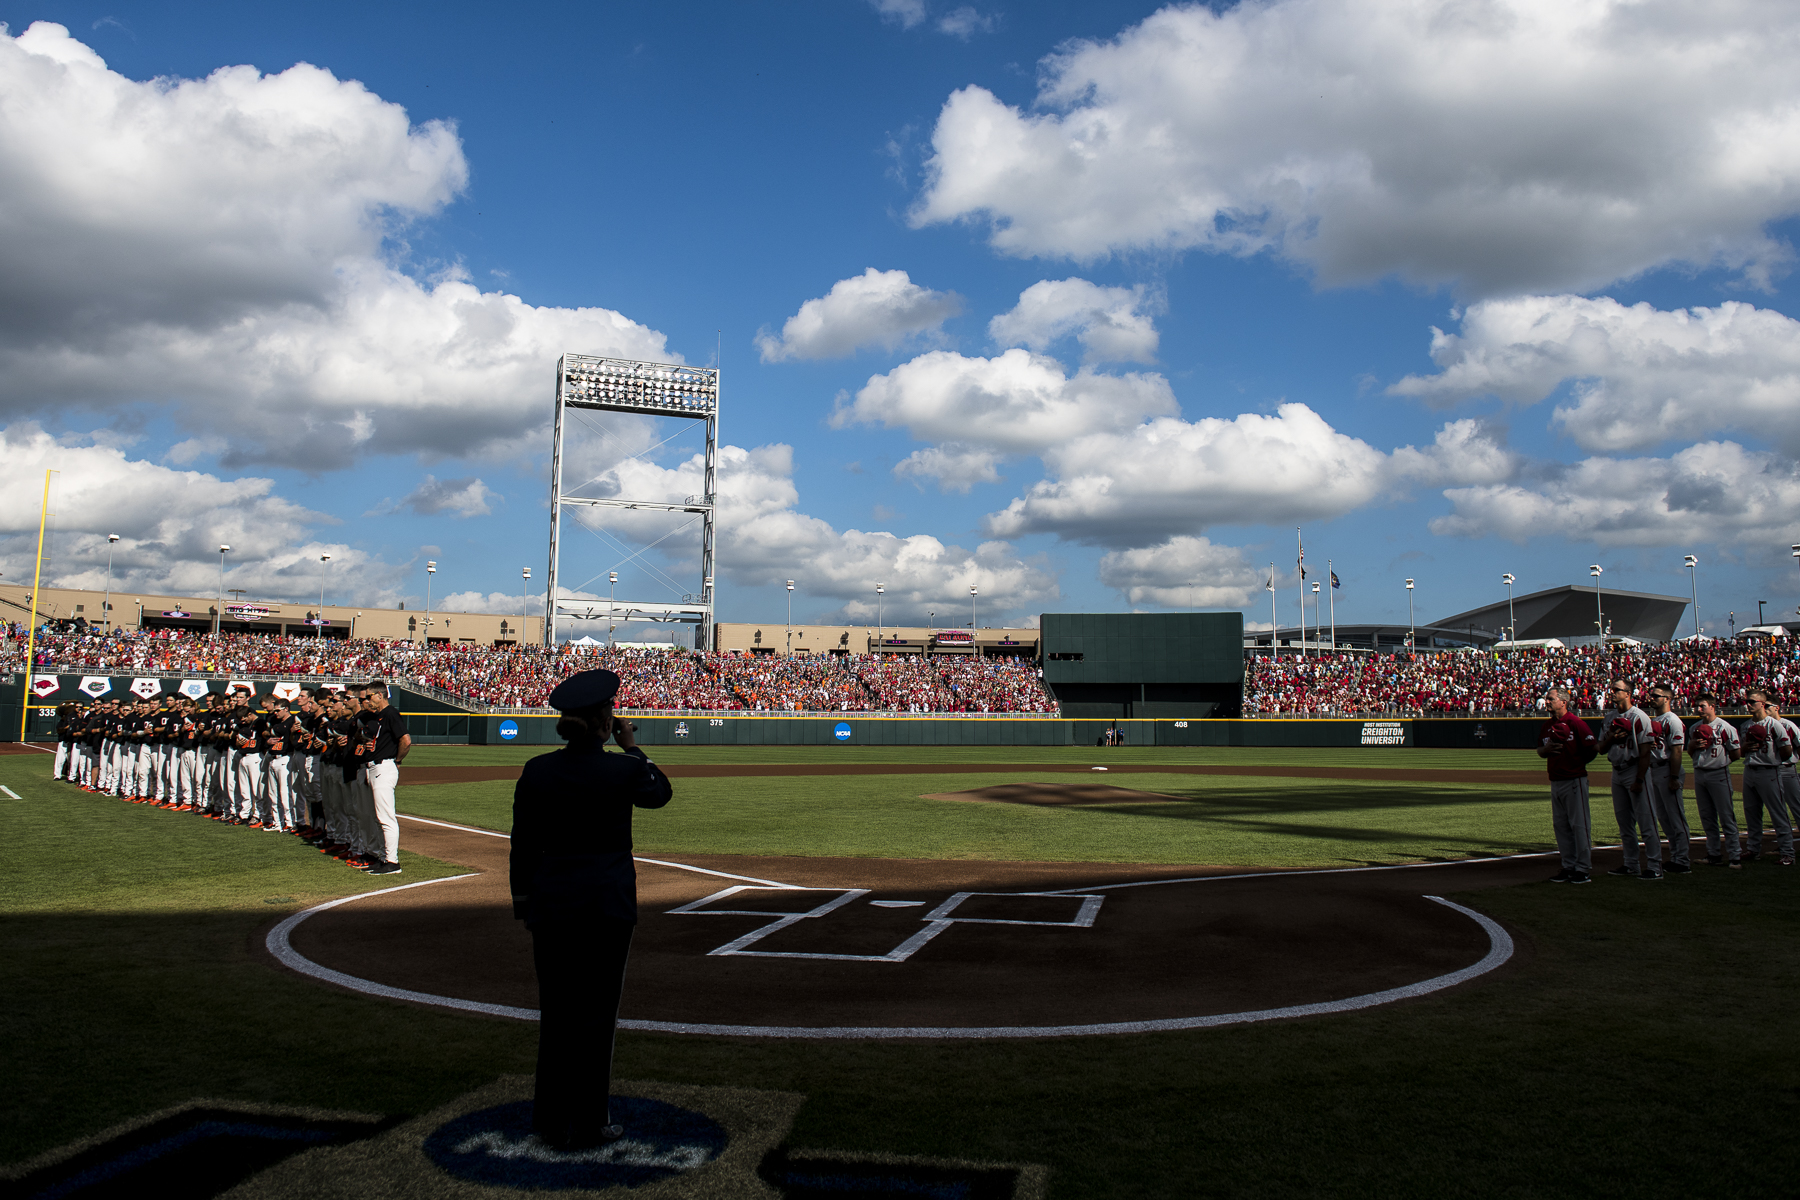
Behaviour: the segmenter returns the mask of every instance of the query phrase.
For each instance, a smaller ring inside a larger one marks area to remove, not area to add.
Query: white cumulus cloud
[[[1073,334],[1084,349],[1086,361],[1153,363],[1160,340],[1151,315],[1161,307],[1160,297],[1147,296],[1145,287],[1102,287],[1082,278],[1040,281],[1023,291],[1015,308],[990,320],[989,335],[1002,346],[1024,346],[1042,352],[1058,339]]]
[[[1263,568],[1247,563],[1241,548],[1215,544],[1205,538],[1179,534],[1158,545],[1110,551],[1100,559],[1100,582],[1121,592],[1130,604],[1183,608],[1239,608],[1248,603],[1253,593],[1262,590],[1267,580]]]
[[[1215,525],[1270,523],[1336,517],[1419,485],[1491,483],[1505,479],[1515,470],[1515,458],[1475,421],[1452,422],[1426,448],[1404,447],[1389,454],[1337,430],[1305,404],[1286,403],[1274,415],[1242,414],[1234,418],[1157,418],[1122,432],[1094,433],[1051,448],[1042,455],[1048,476],[985,520],[989,535],[1011,538],[1046,531],[1071,540],[1120,546],[1141,546]]]
[[[886,20],[898,24],[903,28],[910,29],[923,22],[927,16],[927,7],[924,0],[868,0],[869,5]]]
[[[1759,281],[1790,257],[1766,226],[1800,210],[1800,7],[1774,0],[1659,0],[1271,0],[1232,6],[1169,5],[1108,41],[1075,41],[1042,62],[1036,106],[1015,108],[978,85],[951,94],[934,129],[926,185],[910,217],[916,225],[959,220],[990,221],[993,245],[1003,253],[1089,259],[1132,249],[1282,254],[1330,285],[1393,275],[1426,286],[1450,282],[1469,295],[1590,289],[1667,264],[1728,265]]]
[[[804,301],[797,313],[785,322],[779,337],[765,331],[756,338],[761,357],[766,363],[792,359],[821,359],[848,356],[864,346],[878,345],[891,350],[913,336],[938,329],[945,320],[962,312],[962,299],[955,294],[935,291],[913,283],[904,270],[878,271],[871,266],[863,274],[838,281],[825,296]]]
[[[1433,329],[1431,355],[1441,369],[1436,375],[1406,377],[1388,390],[1442,404],[1490,394],[1524,405],[1540,401],[1572,382],[1570,401],[1556,409],[1556,418],[1583,448],[1599,452],[1641,449],[1669,439],[1689,440],[1732,428],[1773,440],[1791,454],[1800,452],[1800,320],[1738,301],[1709,308],[1663,311],[1644,303],[1627,306],[1609,298],[1554,295],[1483,301],[1463,311],[1459,334]]]
[[[423,282],[399,269],[395,258],[408,222],[441,211],[464,187],[469,172],[454,128],[442,122],[412,123],[403,108],[304,63],[270,76],[249,67],[224,67],[204,79],[133,81],[114,71],[62,27],[39,22],[15,38],[0,36],[0,178],[6,179],[6,203],[0,206],[0,416],[86,409],[100,415],[141,402],[161,403],[195,435],[184,451],[220,453],[226,465],[265,461],[316,470],[344,466],[367,454],[467,455],[507,446],[544,424],[550,366],[564,349],[639,358],[670,358],[663,336],[607,309],[541,309],[506,294],[481,292],[449,271]]]
[[[130,457],[124,448],[93,437],[56,438],[32,423],[17,423],[0,431],[0,518],[0,571],[8,581],[29,581],[35,563],[37,526],[46,470],[53,470],[45,579],[57,586],[97,589],[106,587],[110,533],[121,539],[110,547],[112,591],[128,598],[133,590],[164,594],[214,596],[220,588],[220,544],[232,546],[222,586],[242,588],[256,599],[316,599],[321,575],[320,554],[332,554],[331,595],[364,603],[396,603],[402,596],[402,569],[344,543],[319,540],[314,529],[337,522],[276,495],[271,479],[250,477],[230,480],[202,472],[177,470]]]
[[[875,584],[886,584],[883,611],[888,619],[923,619],[931,608],[943,612],[967,602],[969,586],[976,586],[994,614],[1023,614],[1026,607],[1058,596],[1055,574],[1045,565],[1023,559],[1006,541],[986,541],[969,550],[928,535],[898,536],[890,532],[844,529],[798,510],[791,447],[777,444],[749,449],[728,445],[719,449],[718,558],[720,577],[729,583],[758,587],[797,578],[806,597],[841,600],[837,615],[846,620],[876,620]],[[586,510],[582,523],[605,528],[627,546],[646,546],[670,534],[659,546],[672,577],[660,581],[639,556],[621,571],[621,590],[632,571],[633,600],[671,599],[698,574],[698,523],[676,533],[687,517]],[[702,491],[704,461],[697,455],[665,466],[640,458],[621,464],[602,478],[592,493],[677,502]],[[580,588],[595,566],[603,574],[624,552],[566,539],[562,572],[570,588]],[[588,557],[612,555],[580,568],[582,544]]]
[[[1499,536],[1519,543],[1546,536],[1605,545],[1656,546],[1787,543],[1795,530],[1795,512],[1800,510],[1800,469],[1788,455],[1749,450],[1733,442],[1703,442],[1664,458],[1590,458],[1571,465],[1543,465],[1513,483],[1449,489],[1453,512],[1430,523],[1432,533],[1449,536]]]

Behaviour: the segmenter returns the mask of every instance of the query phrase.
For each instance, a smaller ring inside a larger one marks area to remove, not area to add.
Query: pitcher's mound
[[[1023,782],[955,792],[925,794],[923,798],[954,801],[992,802],[1046,806],[1081,806],[1177,802],[1183,798],[1094,783]]]

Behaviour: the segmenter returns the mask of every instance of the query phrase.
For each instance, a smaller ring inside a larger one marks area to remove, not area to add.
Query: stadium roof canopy
[[[1596,637],[1596,589],[1570,585],[1514,597],[1512,604],[1517,640],[1591,638]],[[1646,641],[1667,641],[1675,636],[1689,602],[1687,598],[1601,588],[1598,607],[1611,634]],[[1508,622],[1508,602],[1504,600],[1433,622],[1436,627],[1470,629],[1501,639]]]

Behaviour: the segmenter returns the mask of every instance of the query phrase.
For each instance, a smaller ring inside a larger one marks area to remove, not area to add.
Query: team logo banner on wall
[[[181,694],[196,701],[205,696],[208,690],[205,681],[194,679],[184,679],[178,689]]]
[[[345,689],[345,685],[341,683],[323,683],[318,685],[320,689],[335,692],[343,692]]]
[[[60,690],[61,686],[59,677],[55,675],[37,675],[32,678],[31,690],[36,696],[43,698]]]
[[[140,677],[134,679],[129,691],[145,699],[152,699],[162,692],[162,681],[156,678]]]
[[[254,697],[255,691],[254,685],[251,681],[243,680],[230,680],[227,684],[225,689],[228,695],[241,688],[247,691]]]
[[[294,700],[301,694],[301,685],[296,682],[289,681],[276,683],[272,689],[272,695],[277,698],[290,701]]]
[[[111,683],[107,677],[97,676],[83,677],[78,689],[92,698],[98,698],[111,690]]]

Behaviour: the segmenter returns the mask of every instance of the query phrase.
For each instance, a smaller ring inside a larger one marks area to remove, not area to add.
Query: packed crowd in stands
[[[1271,658],[1261,655],[1247,663],[1244,702],[1246,715],[1399,716],[1515,716],[1542,713],[1544,692],[1553,686],[1567,689],[1578,712],[1596,713],[1605,705],[1607,680],[1621,676],[1642,690],[1659,681],[1675,689],[1677,709],[1691,713],[1694,697],[1705,691],[1719,696],[1722,708],[1741,711],[1747,691],[1762,686],[1777,695],[1784,711],[1800,697],[1800,662],[1796,661],[1796,638],[1719,642],[1615,643],[1607,647],[1533,648],[1507,652],[1462,651],[1387,657],[1320,654]]]
[[[446,645],[233,633],[217,637],[166,630],[106,638],[93,632],[39,632],[34,668],[74,673],[380,676],[434,687],[478,706],[541,708],[551,687],[575,671],[603,667],[621,675],[621,705],[627,709],[676,711],[1049,713],[1057,710],[1034,663],[1026,659],[936,655],[762,656],[563,645],[556,648]],[[1681,642],[1489,652],[1464,651],[1392,656],[1349,655],[1253,656],[1245,663],[1245,716],[1501,716],[1539,713],[1546,688],[1566,687],[1580,712],[1599,711],[1607,680],[1620,675],[1638,684],[1669,683],[1683,712],[1701,691],[1717,693],[1725,709],[1738,710],[1751,687],[1769,687],[1784,709],[1800,701],[1800,638],[1728,642]],[[0,641],[0,670],[23,666],[24,629],[14,622]]]
[[[1024,659],[957,656],[761,656],[563,645],[554,649],[437,644],[427,649],[409,641],[356,640],[235,633],[211,636],[175,631],[154,631],[107,638],[96,633],[41,632],[34,655],[36,670],[73,673],[376,676],[434,687],[478,706],[540,708],[553,686],[576,671],[605,667],[621,676],[620,704],[625,709],[678,711],[889,712],[1056,712],[1033,662]],[[0,666],[21,666],[24,644],[21,636],[7,638]]]

